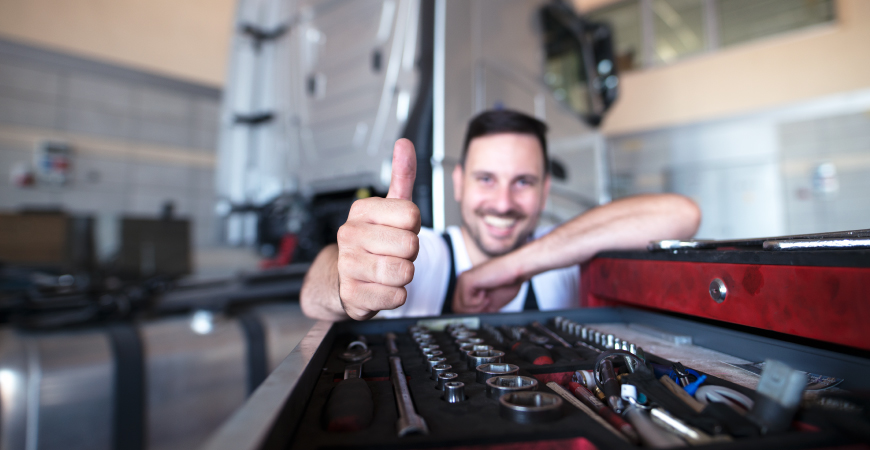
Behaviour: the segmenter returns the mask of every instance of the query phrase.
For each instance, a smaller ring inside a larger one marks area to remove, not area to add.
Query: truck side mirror
[[[607,24],[590,22],[576,15],[572,9],[561,1],[555,1],[542,7],[539,12],[545,55],[545,70],[544,81],[558,101],[571,110],[592,126],[598,126],[602,120],[605,113],[617,98],[619,80],[616,67],[611,28]]]

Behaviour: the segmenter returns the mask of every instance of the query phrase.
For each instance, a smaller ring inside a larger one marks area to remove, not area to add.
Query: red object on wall
[[[870,349],[870,268],[740,264],[652,260],[603,257],[594,259],[582,268],[581,305],[590,307],[630,305],[669,311],[763,329],[863,349]],[[714,301],[709,291],[711,282],[718,278],[727,286],[727,296],[721,304]]]

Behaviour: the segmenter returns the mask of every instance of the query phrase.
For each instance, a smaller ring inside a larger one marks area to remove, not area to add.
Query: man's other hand
[[[486,262],[474,267],[463,273],[458,277],[453,300],[452,308],[455,313],[469,313],[496,312],[509,303],[515,298],[525,280],[518,278],[516,270],[512,270],[507,258],[501,257]]]
[[[339,297],[346,314],[356,320],[369,319],[381,310],[394,309],[404,304],[407,298],[406,286],[414,277],[414,262],[419,251],[420,211],[411,199],[416,173],[416,156],[413,144],[408,139],[399,139],[394,147],[390,188],[386,198],[370,198],[358,200],[352,205],[347,221],[337,232]]]

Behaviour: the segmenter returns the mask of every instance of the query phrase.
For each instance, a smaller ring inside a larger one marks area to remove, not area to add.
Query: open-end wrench
[[[425,420],[416,413],[411,397],[402,365],[401,358],[397,356],[390,356],[391,381],[393,385],[399,416],[397,423],[397,435],[401,437],[411,434],[417,433],[422,434],[428,434],[428,429]]]
[[[547,328],[543,325],[536,321],[535,321],[530,325],[534,328],[542,332],[554,340],[562,345],[567,348],[572,348],[571,344]]]

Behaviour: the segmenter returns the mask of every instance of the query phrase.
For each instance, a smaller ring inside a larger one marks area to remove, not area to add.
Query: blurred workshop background
[[[420,166],[414,194],[425,224],[440,229],[459,222],[448,175],[457,162],[466,122],[476,113],[489,108],[513,108],[533,114],[549,123],[555,182],[543,221],[557,224],[600,203],[642,192],[677,192],[693,198],[703,210],[700,238],[754,237],[867,228],[870,210],[870,3],[864,0],[479,0],[0,0],[0,439],[0,449],[179,449],[199,446],[295,346],[313,324],[299,310],[297,295],[309,262],[334,236],[354,199],[386,193],[392,144],[400,136],[415,141]]]

